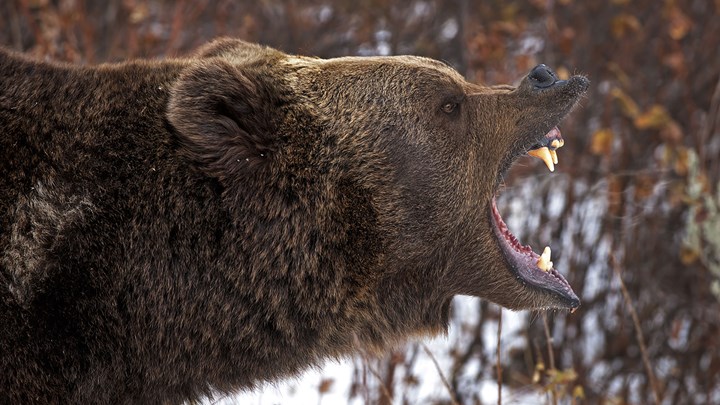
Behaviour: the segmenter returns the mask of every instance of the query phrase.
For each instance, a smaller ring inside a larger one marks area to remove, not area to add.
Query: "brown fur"
[[[488,223],[488,205],[503,171],[567,113],[588,84],[584,78],[564,92],[535,91],[525,79],[518,87],[485,88],[468,83],[450,67],[429,59],[414,57],[316,59],[293,56],[236,40],[220,40],[187,59],[81,67],[39,62],[0,49],[0,371],[0,403],[175,403],[293,375],[327,357],[341,357],[360,350],[380,350],[411,335],[445,331],[451,298],[458,294],[476,295],[514,309],[565,306],[554,294],[522,285],[508,268]],[[458,106],[452,111],[442,109],[447,103]]]

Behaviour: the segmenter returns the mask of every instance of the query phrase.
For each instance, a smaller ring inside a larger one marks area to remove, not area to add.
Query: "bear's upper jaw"
[[[564,145],[564,141],[562,138],[559,128],[555,126],[547,133],[539,144],[534,145],[528,153],[531,156],[541,159],[552,173],[554,170],[554,165],[558,163],[557,149],[558,149]]]
[[[550,250],[547,246],[541,256],[536,253],[528,246],[521,244],[516,237],[512,234],[503,220],[497,208],[495,198],[493,198],[491,204],[491,224],[500,247],[510,268],[523,284],[556,295],[560,300],[561,305],[573,311],[580,306],[580,301],[564,277],[554,269],[553,264],[550,260]]]

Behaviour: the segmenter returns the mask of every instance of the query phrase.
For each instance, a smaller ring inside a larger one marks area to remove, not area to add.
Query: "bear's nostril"
[[[554,84],[558,79],[554,72],[550,68],[543,64],[541,64],[532,69],[528,77],[533,85],[537,88],[546,88]]]

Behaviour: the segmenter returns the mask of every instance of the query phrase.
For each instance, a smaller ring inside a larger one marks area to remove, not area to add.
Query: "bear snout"
[[[549,67],[544,64],[540,64],[533,68],[528,75],[528,79],[529,79],[535,89],[540,89],[547,88],[554,85],[559,81],[557,75]]]

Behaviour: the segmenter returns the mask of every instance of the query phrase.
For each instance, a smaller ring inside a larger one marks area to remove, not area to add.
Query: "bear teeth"
[[[557,150],[564,145],[564,141],[561,137],[559,129],[555,126],[546,136],[546,140],[552,139],[546,146],[536,145],[541,147],[528,151],[528,155],[538,158],[543,161],[550,171],[554,172],[554,165],[558,164]]]
[[[538,268],[546,272],[549,272],[553,267],[553,262],[549,259],[551,259],[551,251],[550,247],[545,247],[545,248],[542,254],[538,260],[537,263]]]
[[[557,164],[558,160],[557,158],[557,154],[555,150],[551,150],[547,147],[540,147],[542,148],[535,149],[528,152],[529,155],[538,158],[542,160],[551,172],[555,171],[554,170],[554,164]]]

